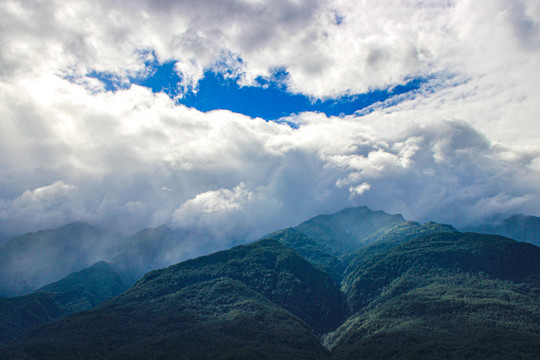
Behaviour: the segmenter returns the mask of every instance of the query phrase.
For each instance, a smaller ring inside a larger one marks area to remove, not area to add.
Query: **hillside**
[[[391,215],[381,211],[372,211],[366,206],[355,208],[348,208],[331,215],[319,215],[300,224],[295,229],[316,240],[324,250],[330,254],[338,256],[348,253],[377,240],[386,230],[406,221],[401,215]]]
[[[50,358],[61,358],[76,351],[87,351],[89,356],[98,357],[108,354],[114,357],[138,354],[155,349],[164,358],[174,358],[180,344],[184,358],[198,358],[202,351],[216,349],[216,354],[245,353],[248,358],[258,358],[264,354],[270,359],[274,353],[281,358],[327,358],[328,354],[319,343],[316,335],[335,329],[343,320],[343,300],[340,292],[328,275],[317,269],[291,249],[271,240],[262,240],[253,244],[242,246],[184,262],[164,269],[150,272],[127,292],[105,303],[93,311],[80,313],[28,333],[8,348],[11,357],[24,357],[32,354],[33,349],[49,348]],[[47,334],[55,334],[53,345]]]
[[[76,312],[90,309],[104,301],[125,291],[127,287],[121,280],[119,275],[106,262],[99,262],[90,267],[44,287],[33,293],[24,296],[9,298],[0,298],[0,344],[7,343],[17,336],[34,326],[48,323],[59,318]]]
[[[363,207],[311,219],[296,227],[277,231],[256,242],[178,263],[163,269],[151,271],[125,292],[88,311],[80,312],[29,331],[2,349],[0,359],[103,359],[205,359],[536,359],[540,351],[540,247],[499,236],[459,232],[450,225],[405,221],[401,216],[375,212]],[[141,244],[148,243],[149,239],[166,239],[168,230],[164,226],[140,234]],[[52,313],[57,309],[43,301],[43,307]],[[53,291],[58,284],[44,289]]]
[[[311,238],[305,234],[293,228],[289,228],[278,231],[264,237],[278,241],[283,245],[288,246],[296,250],[301,255],[310,261],[314,265],[329,275],[337,285],[341,282],[343,272],[345,269],[344,265],[338,257],[330,254],[324,250],[324,246],[317,241]]]
[[[326,337],[326,343],[336,359],[364,358],[369,359],[438,359],[442,358],[461,359],[517,359],[535,359],[540,350],[540,249],[532,245],[513,241],[507,238],[469,233],[465,234],[455,232],[434,234],[415,239],[380,253],[350,269],[342,284],[350,308],[355,315],[350,318],[337,330]]]

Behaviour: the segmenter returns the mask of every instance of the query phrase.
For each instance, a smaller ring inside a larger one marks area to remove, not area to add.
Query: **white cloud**
[[[31,229],[40,228],[45,228],[51,225],[64,221],[66,214],[77,216],[80,215],[79,210],[79,206],[73,196],[77,189],[75,186],[67,184],[61,181],[57,181],[52,184],[33,189],[27,189],[18,197],[12,200],[3,200],[0,204],[0,220],[3,224],[4,231],[9,233],[15,230],[19,230],[16,224],[12,224],[13,221],[18,222],[23,221],[25,226],[27,226]]]
[[[54,182],[56,183],[31,190],[27,190],[19,197],[13,201],[13,205],[19,209],[36,208],[43,208],[47,209],[52,207],[63,201],[67,195],[75,189],[74,186],[65,184],[61,181]]]
[[[0,9],[0,224],[4,232],[16,233],[81,219],[112,226],[121,226],[130,231],[171,221],[177,225],[226,227],[225,233],[253,237],[276,228],[294,224],[310,216],[360,204],[403,214],[412,219],[465,223],[493,211],[540,213],[537,203],[540,163],[539,38],[540,7],[536,1],[409,1],[387,0],[375,2],[327,1],[115,1],[7,1]],[[374,106],[354,116],[330,117],[316,113],[303,113],[289,118],[298,128],[223,111],[204,113],[178,105],[164,94],[157,94],[135,85],[113,93],[104,91],[104,84],[87,76],[91,71],[107,73],[121,81],[146,74],[145,63],[154,58],[159,62],[173,61],[182,78],[183,90],[194,89],[206,70],[222,71],[246,85],[259,76],[269,77],[275,69],[285,69],[290,75],[285,81],[289,91],[324,98],[400,84],[415,76],[428,78],[419,91]]]
[[[178,85],[180,92],[180,96],[182,96],[189,92],[196,93],[198,89],[198,83],[204,76],[203,66],[192,61],[178,61],[175,65],[175,71],[180,75],[181,79]]]
[[[360,196],[366,191],[370,189],[372,187],[367,183],[365,182],[361,184],[353,187],[352,185],[349,189],[350,194],[351,192],[351,197]]]
[[[1,110],[3,118],[13,121],[2,121],[2,187],[4,226],[9,222],[15,231],[33,229],[47,221],[52,225],[80,219],[133,229],[167,223],[198,228],[208,227],[217,232],[254,238],[279,227],[292,225],[317,213],[334,211],[346,206],[365,204],[393,212],[402,212],[413,219],[463,222],[490,210],[477,204],[502,192],[513,198],[539,196],[535,185],[539,175],[530,166],[539,155],[533,152],[516,153],[507,147],[496,146],[465,122],[447,121],[423,115],[409,121],[393,121],[411,110],[376,111],[364,116],[330,117],[309,112],[297,116],[298,129],[225,111],[203,113],[177,105],[168,97],[137,86],[116,93],[92,92],[66,80],[53,78],[43,80],[49,86],[47,96],[43,96],[37,82],[20,83],[16,88],[3,86],[1,95],[11,103],[25,105]],[[54,201],[50,208],[37,208],[32,219],[42,219],[32,224],[22,212],[4,212],[13,205],[6,199],[22,197],[26,190],[56,184],[54,188],[65,189],[69,201]],[[35,139],[29,141],[32,130],[36,128]],[[528,210],[537,211],[527,202]]]
[[[182,221],[188,217],[202,213],[227,212],[241,210],[243,203],[250,200],[253,194],[247,190],[246,186],[243,182],[231,190],[227,189],[222,189],[209,191],[199,194],[194,198],[187,201],[179,208],[174,212],[173,217],[180,221]]]

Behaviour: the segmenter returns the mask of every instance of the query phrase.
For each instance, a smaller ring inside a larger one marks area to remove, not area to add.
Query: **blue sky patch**
[[[363,94],[344,96],[338,99],[332,99],[323,101],[319,100],[314,101],[307,96],[288,93],[283,83],[288,75],[284,69],[276,69],[270,79],[258,78],[259,86],[248,86],[240,87],[235,78],[225,77],[221,74],[211,71],[205,71],[204,78],[199,81],[198,92],[189,92],[177,100],[177,102],[204,112],[221,109],[225,109],[252,117],[258,117],[268,120],[276,120],[282,117],[307,111],[322,112],[329,116],[350,115],[375,103],[386,100],[393,96],[417,90],[427,80],[419,78],[410,80],[403,84],[388,89],[376,90]],[[169,62],[161,65],[149,64],[154,68],[148,77],[130,79],[130,83],[147,87],[156,92],[163,92],[172,97],[178,96],[179,90],[177,85],[181,78],[174,70],[174,62]],[[106,89],[112,91],[130,86],[122,83],[115,76],[105,73],[92,72],[88,76],[100,79],[104,82]]]

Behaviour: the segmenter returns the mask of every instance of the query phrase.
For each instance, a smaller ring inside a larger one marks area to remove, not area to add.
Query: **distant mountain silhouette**
[[[27,294],[47,284],[60,279],[72,273],[83,269],[105,258],[107,254],[114,253],[117,243],[109,238],[108,234],[88,224],[81,222],[77,222],[59,228],[30,233],[16,237],[0,246],[0,296],[8,297]]]
[[[470,226],[463,230],[482,233],[502,235],[518,241],[527,242],[540,246],[540,217],[517,214],[503,219],[496,218],[483,224]]]

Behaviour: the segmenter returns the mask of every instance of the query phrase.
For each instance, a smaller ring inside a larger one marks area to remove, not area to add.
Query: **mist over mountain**
[[[328,251],[337,255],[343,255],[372,242],[376,240],[378,236],[381,236],[383,231],[389,228],[405,222],[405,220],[402,215],[389,215],[382,211],[372,211],[366,206],[358,208],[349,208],[332,215],[320,215],[298,225],[295,229],[307,235],[312,238],[316,238]]]
[[[148,271],[167,266],[183,260],[215,251],[240,243],[245,243],[246,239],[226,238],[217,238],[212,234],[204,231],[195,232],[165,225],[155,228],[145,229],[130,236],[122,236],[115,232],[100,230],[93,226],[82,222],[77,222],[55,229],[45,230],[16,237],[0,246],[0,296],[9,297],[28,294],[44,285],[62,278],[72,273],[83,269],[99,261],[106,261],[113,265],[127,284],[132,284]]]
[[[99,261],[106,261],[113,265],[127,284],[132,284],[148,271],[171,265],[180,261],[248,242],[250,239],[221,236],[216,237],[213,231],[199,230],[164,225],[154,228],[145,229],[130,236],[123,236],[113,232],[101,230],[86,223],[77,222],[55,229],[46,230],[15,237],[0,247],[0,296],[8,297],[27,294],[50,282],[56,281],[73,272],[81,270]],[[429,224],[421,225],[415,222],[407,222],[402,215],[390,215],[381,211],[373,211],[365,207],[349,208],[332,215],[320,215],[301,223],[294,228],[287,228],[265,237],[270,238],[279,238],[283,243],[296,249],[310,260],[313,250],[329,262],[324,270],[335,279],[339,279],[338,271],[341,265],[332,260],[370,243],[395,237],[409,239],[428,230]],[[538,244],[538,217],[516,215],[503,220],[494,220],[489,224],[466,228],[463,230],[503,235],[517,240]],[[309,244],[313,238],[319,239],[317,245]]]
[[[496,234],[508,237],[519,241],[528,242],[540,246],[540,217],[516,214],[505,218],[501,216],[495,217],[477,225],[464,228],[464,230],[490,234]]]
[[[115,253],[122,245],[122,241],[111,234],[103,231],[83,222],[77,222],[55,229],[45,230],[33,233],[29,233],[14,238],[0,246],[0,296],[13,296],[26,294],[72,273],[83,269],[99,261],[107,258],[108,254]]]
[[[92,309],[51,322],[71,311],[88,309],[115,294],[108,292],[92,303],[92,294],[104,284],[101,280],[90,281],[94,290],[87,292],[76,286],[84,270],[28,296],[3,300],[20,315],[11,320],[15,324],[29,324],[29,303],[43,304],[42,308],[51,310],[40,321],[48,324],[30,329],[2,349],[1,359],[120,358],[153,359],[185,358],[256,359],[266,358],[329,359],[418,359],[463,358],[534,359],[540,349],[540,248],[499,236],[459,232],[451,225],[405,221],[404,217],[360,207],[312,218],[295,227],[276,231],[255,242],[199,257],[147,273],[128,290]],[[127,260],[132,255],[136,269],[138,259],[163,259],[158,244],[170,248],[175,241],[174,231],[165,226],[143,231],[130,238],[135,251],[119,253],[122,260],[112,267],[104,263],[94,265],[119,281],[118,264],[129,265]],[[65,299],[61,306],[48,299]]]
[[[149,271],[171,265],[180,261],[226,248],[236,244],[245,243],[246,239],[226,238],[217,238],[203,230],[199,232],[163,225],[155,228],[145,229],[123,239],[123,245],[115,254],[107,258],[125,278],[126,282],[133,283]]]
[[[222,236],[217,238],[213,233],[203,230],[198,231],[164,225],[155,228],[145,229],[130,236],[121,236],[98,229],[86,223],[78,222],[60,228],[31,233],[14,238],[0,248],[0,273],[4,274],[0,283],[1,296],[13,296],[27,294],[50,282],[55,281],[73,272],[78,271],[98,261],[106,261],[114,265],[126,283],[132,284],[148,271],[167,266],[183,260],[249,241],[246,239]],[[343,253],[343,247],[350,249],[375,239],[377,231],[387,226],[405,221],[400,215],[390,216],[381,211],[373,212],[366,207],[349,209],[331,216],[321,216],[301,224],[296,228],[308,234],[320,234],[329,245],[322,248],[325,253],[329,251],[334,255]],[[350,234],[360,237],[354,242],[348,243]]]

